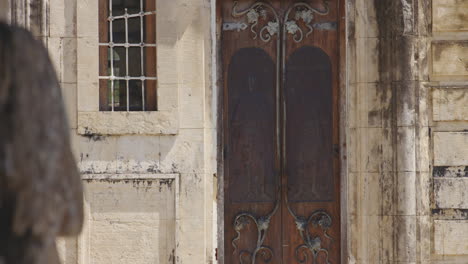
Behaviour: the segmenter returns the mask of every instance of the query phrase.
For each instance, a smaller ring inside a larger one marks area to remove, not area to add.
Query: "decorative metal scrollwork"
[[[256,247],[253,251],[243,250],[239,251],[239,256],[240,264],[244,264],[244,256],[249,256],[252,264],[255,264],[258,255],[261,254],[265,263],[267,263],[272,259],[274,254],[273,250],[269,247],[264,245],[264,241],[267,233],[272,216],[275,214],[279,207],[279,199],[278,199],[274,208],[267,216],[256,217],[250,213],[242,213],[238,214],[235,218],[234,225],[234,229],[237,234],[237,236],[232,240],[232,244],[234,248],[233,254],[236,254],[237,248],[236,241],[240,240],[241,234],[241,230],[251,222],[255,224],[258,232],[257,237]]]
[[[314,18],[314,13],[321,15],[327,15],[329,12],[328,1],[324,1],[324,10],[319,10],[310,6],[309,4],[302,2],[296,3],[289,8],[286,13],[283,24],[284,28],[284,32],[293,35],[293,39],[297,44],[303,40],[304,36],[303,30],[301,28],[298,23],[301,19],[305,25],[308,29],[308,31],[304,37],[308,37],[313,31],[314,27],[311,23]],[[295,13],[295,17],[289,21],[289,16],[292,11],[296,12]]]
[[[237,11],[237,6],[238,2],[236,0],[233,5],[232,16],[235,17],[240,17],[246,15],[247,21],[250,25],[250,31],[254,34],[253,39],[256,39],[259,35],[261,40],[265,42],[269,42],[273,36],[279,34],[279,19],[277,14],[274,8],[270,4],[263,2],[257,2],[252,5],[248,8],[242,11]],[[256,27],[258,24],[260,19],[264,20],[268,19],[268,9],[273,13],[274,19],[273,21],[268,21],[257,33]]]
[[[244,22],[229,22],[223,23],[223,31],[245,31],[250,25],[250,30],[253,34],[253,39],[259,37],[264,42],[269,42],[276,34],[277,40],[277,58],[281,58],[283,73],[285,76],[285,55],[287,34],[293,35],[293,40],[298,43],[304,39],[304,33],[299,22],[302,21],[308,29],[305,37],[307,37],[313,32],[314,28],[321,30],[336,30],[336,22],[325,22],[312,24],[314,17],[314,13],[320,15],[327,15],[329,12],[328,1],[324,0],[324,9],[320,10],[312,7],[308,3],[301,2],[293,4],[286,12],[282,22],[274,7],[267,3],[260,1],[256,2],[246,9],[241,11],[237,10],[238,1],[233,2],[232,16],[236,18],[246,16],[248,25]],[[251,264],[255,264],[259,255],[263,258],[263,262],[267,263],[271,261],[274,255],[274,250],[264,244],[271,219],[277,211],[282,200],[281,195],[281,191],[279,191],[278,198],[272,211],[267,216],[255,216],[254,214],[246,212],[239,213],[234,220],[234,229],[237,234],[231,242],[234,248],[233,254],[238,253],[240,264],[244,264],[245,258],[249,256]],[[307,263],[309,254],[313,257],[313,264],[317,263],[317,259],[321,254],[325,254],[327,264],[331,264],[329,261],[329,254],[328,249],[323,246],[323,242],[321,236],[313,236],[310,232],[309,227],[320,228],[323,232],[323,236],[331,242],[334,240],[328,235],[327,230],[332,226],[332,218],[328,213],[322,210],[318,210],[314,212],[307,218],[295,214],[289,205],[287,197],[285,197],[288,210],[291,215],[294,219],[298,230],[303,241],[304,242],[295,249],[296,260],[300,263]],[[257,239],[255,248],[251,250],[242,249],[238,249],[237,243],[241,238],[241,231],[251,223],[255,224],[257,231]],[[276,63],[276,91],[277,105],[280,105],[279,99],[280,89],[280,64]],[[267,22],[269,10],[275,19]],[[257,29],[260,20],[264,20],[262,28]],[[279,125],[280,114],[277,109],[277,121]],[[291,12],[295,15],[292,19],[288,18]],[[279,140],[277,143],[279,149]],[[278,182],[282,182],[280,178]]]
[[[300,216],[296,215],[290,207],[286,196],[286,201],[287,207],[289,212],[293,217],[295,221],[297,230],[298,230],[303,241],[303,244],[297,246],[295,250],[295,254],[296,258],[299,263],[308,263],[308,252],[312,255],[313,261],[312,263],[316,263],[317,259],[320,254],[325,254],[326,260],[325,258],[326,264],[331,264],[329,261],[329,253],[327,249],[322,246],[322,240],[320,236],[313,236],[309,231],[309,224],[313,227],[322,229],[323,233],[323,236],[332,242],[334,240],[328,235],[327,230],[331,227],[332,223],[332,219],[330,215],[323,210],[319,210],[315,211],[307,218]]]

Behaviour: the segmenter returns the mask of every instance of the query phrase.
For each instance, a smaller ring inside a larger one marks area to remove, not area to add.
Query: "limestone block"
[[[156,135],[165,134],[172,135],[178,133],[178,113],[173,111],[137,112],[81,112],[79,108],[78,116],[78,133],[84,135],[96,134],[107,135],[143,134],[150,135]],[[80,108],[80,103],[78,107]]]
[[[416,114],[416,108],[415,110],[416,102],[416,89],[419,88],[414,81],[407,81],[403,82],[399,82],[394,84],[397,92],[396,108],[397,114],[397,126],[411,126],[415,124]]]
[[[160,43],[160,39],[158,37],[157,50],[157,68],[158,84],[169,84],[173,85],[179,83],[179,74],[177,60],[177,55],[179,51],[177,43],[173,43],[171,40],[167,41],[171,43],[165,45],[164,40],[161,40],[162,43]],[[162,27],[159,24],[158,29]]]
[[[359,212],[359,207],[358,209],[360,198],[359,191],[358,191],[360,187],[359,185],[359,181],[360,173],[353,172],[349,172],[347,178],[348,182],[347,203],[348,209],[348,213],[350,216],[353,215],[357,215]]]
[[[160,139],[160,168],[163,173],[204,173],[204,129],[180,129],[178,136],[162,136]]]
[[[10,1],[0,1],[0,21],[7,22],[7,24],[10,20]]]
[[[65,83],[77,83],[77,69],[76,62],[77,64],[76,49],[76,38],[50,37],[47,42],[48,48],[49,53],[58,77],[59,81]]]
[[[417,221],[418,229],[420,230],[417,235],[418,237],[418,244],[419,250],[418,248],[417,252],[419,256],[418,259],[420,259],[422,264],[423,263],[430,263],[432,250],[431,246],[432,227],[432,223],[431,216],[426,215],[424,216],[419,216],[417,217]]]
[[[357,82],[377,82],[379,79],[379,49],[379,38],[357,38],[357,63],[356,67],[357,75]]]
[[[435,220],[434,223],[434,244],[435,254],[440,255],[468,255],[468,236],[466,235],[468,232],[468,221],[457,221]]]
[[[417,153],[418,157],[417,166],[417,171],[422,172],[430,172],[430,165],[431,161],[430,156],[431,158],[430,149],[430,137],[429,128],[427,127],[420,127],[418,132],[417,141]]]
[[[434,198],[436,207],[446,209],[450,208],[461,209],[468,209],[468,178],[462,177],[464,178],[434,178]]]
[[[416,171],[416,159],[415,154],[416,142],[415,127],[398,127],[397,130],[397,147],[396,145],[398,155],[397,156],[397,170],[400,172],[411,172]]]
[[[78,37],[87,37],[98,38],[98,31],[99,19],[98,21],[99,15],[98,16],[99,8],[99,1],[93,0],[78,0],[77,5],[76,18],[77,24],[76,28]]]
[[[74,0],[50,0],[49,3],[50,8],[49,15],[49,33],[51,37],[71,37],[76,36],[76,10],[77,2],[81,2]]]
[[[429,216],[431,213],[430,208],[431,210],[431,199],[432,191],[431,184],[432,176],[427,172],[417,172],[416,175],[416,212],[418,216]]]
[[[379,174],[379,189],[380,193],[378,195],[380,202],[379,215],[384,215],[391,216],[396,215],[396,212],[399,205],[394,201],[395,195],[394,191],[397,178],[397,173],[392,171],[386,171]],[[373,197],[369,197],[369,199],[377,199]]]
[[[177,84],[170,84],[158,82],[157,85],[157,105],[158,111],[176,111],[178,107],[179,101],[179,88]],[[158,75],[159,79],[160,75]]]
[[[205,252],[206,248],[203,242],[206,234],[204,229],[205,225],[205,220],[186,218],[179,222],[178,238],[177,249],[177,256],[179,263],[207,263],[205,259]]]
[[[116,138],[117,172],[120,173],[152,173],[159,172],[159,136],[154,136],[132,135],[130,136],[121,136]]]
[[[199,86],[203,85],[204,77],[204,70],[205,64],[203,54],[204,47],[203,44],[203,36],[198,29],[193,26],[189,26],[184,33],[183,38],[180,39],[180,49],[178,59],[179,70],[183,73],[179,76],[181,82],[188,85]]]
[[[371,2],[364,0],[356,0],[355,6],[356,14],[355,18],[356,28],[356,36],[365,38],[378,37],[379,33],[378,25],[377,21],[376,12],[373,2]]]
[[[434,42],[432,48],[432,73],[434,78],[447,78],[463,80],[468,80],[468,41],[445,41],[443,42]]]
[[[179,109],[180,113],[180,128],[204,128],[204,102],[203,97],[204,95],[202,86],[194,86],[182,85],[180,92],[180,96],[179,100],[180,104]]]
[[[85,263],[171,263],[174,257],[172,253],[175,248],[175,185],[173,179],[148,179],[146,180],[88,180],[84,183],[85,191],[85,201],[89,208],[86,215],[88,222],[88,232],[84,233],[82,240],[85,259]]]
[[[99,111],[99,90],[98,83],[84,82],[78,82],[77,91],[77,103],[78,103],[77,107],[78,111],[83,112],[90,112]]]
[[[61,53],[61,64],[62,62],[61,69],[62,73],[61,76],[62,82],[67,83],[77,83],[77,38],[62,38]]]
[[[394,221],[394,231],[396,234],[396,252],[395,261],[399,263],[401,262],[406,263],[416,263],[416,257],[417,247],[416,234],[417,216],[395,216]]]
[[[433,31],[437,32],[450,31],[468,31],[468,1],[464,0],[432,0],[433,8]]]
[[[94,136],[90,136],[86,137],[77,135],[75,139],[79,153],[78,152],[79,168],[81,173],[116,173],[116,162],[117,158],[116,151],[117,146],[115,137]]]
[[[397,172],[397,197],[398,201],[397,206],[397,212],[396,210],[397,215],[407,216],[416,215],[416,172]]]
[[[468,120],[468,88],[435,88],[432,93],[433,103],[433,121],[463,121]]]
[[[217,157],[218,146],[217,141],[218,138],[217,129],[213,128],[214,129],[205,129],[205,138],[204,136],[205,144],[204,142],[205,148],[205,173],[210,174],[212,175],[217,173],[218,164]]]
[[[60,260],[61,260],[60,264],[78,264],[78,258],[79,260],[78,251],[78,238],[73,237],[71,238],[63,237],[59,237],[56,242]]]
[[[382,152],[382,146],[383,130],[380,128],[363,128],[358,130],[360,141],[360,156],[359,167],[360,171],[367,172],[378,172],[381,164]]]
[[[382,201],[379,177],[380,175],[377,173],[360,173],[360,189],[358,192],[359,197],[358,198],[361,202],[360,214],[368,216],[376,216],[380,215],[381,209],[381,199]]]
[[[429,125],[430,112],[429,111],[430,102],[431,90],[429,89],[428,88],[426,83],[421,82],[419,86],[419,91],[418,89],[419,94],[417,98],[416,99],[419,105],[417,123],[420,127],[428,127]]]
[[[47,47],[50,58],[56,72],[58,79],[59,82],[61,82],[62,72],[62,38],[58,37],[49,37],[47,41]]]
[[[77,87],[76,83],[63,83],[61,84],[62,92],[62,96],[64,101],[65,107],[67,113],[68,121],[70,128],[76,129],[77,127],[77,117],[76,119],[77,113]]]
[[[468,132],[434,132],[434,166],[455,166],[468,165]]]
[[[381,85],[374,83],[359,83],[354,85],[357,86],[356,92],[349,96],[352,100],[349,106],[350,108],[350,125],[354,127],[382,127],[382,94]]]
[[[204,220],[204,210],[200,209],[205,208],[204,199],[205,192],[206,192],[204,184],[207,176],[209,175],[203,174],[180,174],[180,179],[179,215],[180,219],[195,219]]]
[[[99,60],[98,37],[88,37],[84,38],[77,38],[77,77],[79,82],[97,83],[99,75]]]

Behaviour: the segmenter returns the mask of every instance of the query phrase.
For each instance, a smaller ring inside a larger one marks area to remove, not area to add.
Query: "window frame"
[[[143,39],[139,46],[142,51],[142,56],[140,59],[145,62],[142,64],[143,71],[141,77],[132,77],[130,78],[142,81],[142,112],[157,111],[157,71],[156,67],[157,57],[156,30],[156,0],[140,0],[141,7],[141,11],[138,17],[143,16],[145,22],[140,24],[140,29]],[[108,71],[108,48],[114,46],[109,39],[109,30],[110,12],[109,5],[113,0],[99,0],[99,25],[98,29],[99,33],[99,111],[103,111],[134,112],[130,109],[129,92],[128,59],[126,63],[127,69],[126,76],[118,80],[126,80],[126,110],[115,110],[114,85],[111,89],[113,94],[109,95],[108,82],[111,81],[113,85],[115,80],[112,72],[110,77]],[[111,96],[111,106],[109,106],[108,97]],[[128,57],[128,46],[126,45],[123,47],[126,48]]]
[[[179,56],[173,54],[182,54],[184,50],[184,45],[192,45],[190,40],[180,40],[178,32],[174,30],[174,21],[164,16],[156,16],[157,25],[156,40],[158,44],[157,55],[158,60],[156,64],[158,77],[157,88],[157,111],[99,111],[99,1],[78,1],[76,11],[76,73],[77,77],[76,102],[76,124],[71,124],[79,135],[167,135],[175,135],[179,133],[181,118],[179,112],[181,108],[179,90],[184,81],[183,77],[179,73],[182,66]],[[177,1],[161,1],[154,0],[156,7],[156,13],[165,14],[177,9]]]

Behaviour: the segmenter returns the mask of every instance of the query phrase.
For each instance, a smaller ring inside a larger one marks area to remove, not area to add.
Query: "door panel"
[[[286,66],[286,77],[284,90],[286,110],[285,124],[286,128],[285,134],[286,156],[286,172],[288,184],[288,197],[290,202],[333,201],[333,172],[332,139],[333,135],[332,100],[332,87],[331,64],[327,55],[320,48],[304,46],[295,51],[288,59]]]
[[[339,0],[329,1],[328,5],[322,0],[274,0],[266,1],[246,0],[240,1],[220,0],[220,15],[223,24],[221,37],[223,78],[223,140],[225,251],[225,263],[306,263],[311,264],[340,263],[340,203],[338,101],[338,28]]]
[[[277,178],[278,173],[275,169],[275,149],[276,141],[275,126],[276,122],[275,83],[275,65],[269,55],[263,50],[259,48],[241,48],[232,56],[229,66],[227,78],[228,106],[228,119],[229,140],[226,150],[227,173],[229,177],[230,198],[231,202],[275,202],[277,190]]]

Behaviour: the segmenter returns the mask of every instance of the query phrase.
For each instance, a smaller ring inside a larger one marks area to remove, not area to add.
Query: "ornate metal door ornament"
[[[274,254],[273,250],[269,247],[263,244],[266,237],[267,230],[268,230],[271,218],[275,214],[279,207],[279,203],[280,199],[278,199],[273,210],[266,216],[255,217],[252,213],[241,213],[236,216],[234,223],[234,229],[238,235],[232,240],[232,244],[234,248],[233,254],[236,254],[237,248],[236,242],[240,239],[241,233],[240,235],[241,230],[251,222],[255,224],[258,232],[257,237],[256,248],[252,251],[246,250],[242,250],[238,253],[240,264],[244,264],[244,256],[249,256],[252,264],[256,264],[256,258],[259,253],[262,257],[264,262],[267,263],[273,258]]]
[[[278,15],[276,11],[270,4],[263,2],[257,2],[252,5],[248,8],[242,11],[238,11],[237,8],[238,3],[239,2],[235,1],[233,7],[232,16],[236,18],[246,15],[247,21],[250,25],[250,31],[254,34],[253,39],[256,39],[259,35],[261,40],[265,42],[269,42],[273,36],[279,34],[279,19]],[[265,25],[257,32],[256,27],[258,24],[260,19],[267,20],[268,18],[268,11],[271,11],[274,17],[274,21],[267,21]]]
[[[320,236],[314,236],[310,233],[309,228],[310,225],[315,228],[320,228],[323,232],[323,236],[332,241],[334,240],[328,235],[327,230],[331,227],[332,223],[332,219],[330,215],[323,210],[319,210],[315,211],[307,218],[300,216],[296,215],[290,207],[286,196],[286,202],[288,210],[291,215],[295,219],[296,227],[304,243],[296,247],[295,252],[296,259],[300,263],[308,263],[308,252],[312,255],[313,261],[312,263],[316,263],[318,255],[321,253],[325,254],[326,260],[326,264],[331,264],[329,261],[329,253],[327,249],[322,246],[322,240]]]
[[[329,12],[328,1],[324,1],[324,10],[319,10],[312,7],[308,4],[303,2],[296,3],[289,8],[286,12],[284,17],[283,28],[283,41],[286,41],[285,33],[293,35],[293,39],[297,44],[303,40],[304,36],[303,30],[301,28],[298,23],[302,20],[306,27],[309,29],[305,36],[306,38],[313,32],[314,28],[311,23],[314,18],[314,13],[321,15],[327,15]],[[290,21],[289,17],[291,12],[295,12],[295,16]]]

